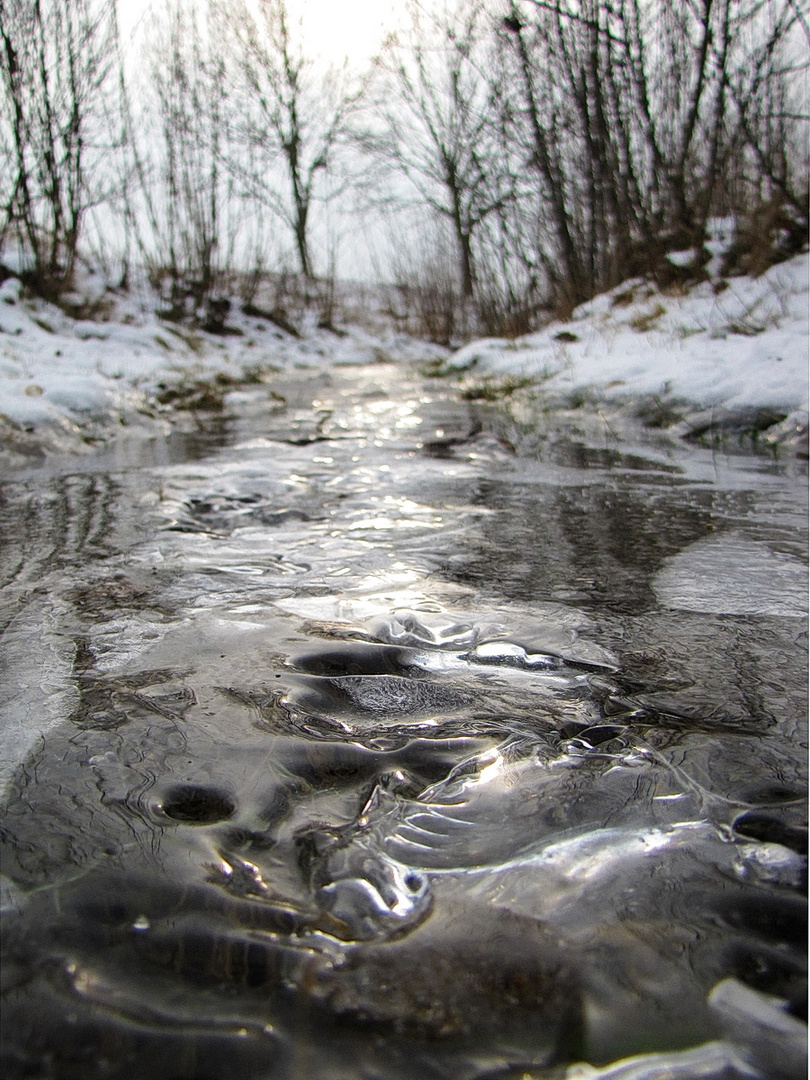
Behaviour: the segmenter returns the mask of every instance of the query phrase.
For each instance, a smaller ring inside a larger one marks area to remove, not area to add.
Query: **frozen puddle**
[[[202,459],[124,471],[11,478],[0,503],[0,594],[8,684],[0,703],[7,796],[2,831],[4,1077],[58,1080],[514,1080],[666,1080],[792,1080],[801,1064],[806,994],[806,674],[803,650],[805,479],[756,459],[706,463],[698,450],[669,455],[569,445],[521,454],[502,416],[428,390],[397,370],[368,368],[317,383],[318,401],[306,405],[308,374],[290,407],[235,420],[231,442]]]

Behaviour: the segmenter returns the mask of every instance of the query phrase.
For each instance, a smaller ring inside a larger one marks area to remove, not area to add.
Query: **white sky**
[[[376,52],[385,33],[393,27],[398,5],[390,5],[379,0],[290,0],[290,9],[303,16],[305,34],[312,47],[330,60],[341,62],[346,57],[352,62],[363,62]]]
[[[393,28],[404,5],[399,3],[391,5],[382,0],[288,0],[288,9],[295,22],[301,19],[309,53],[319,54],[328,62],[339,64],[348,59],[351,64],[362,64],[376,52],[384,35]],[[148,20],[149,9],[160,11],[164,0],[119,0],[119,14],[123,38],[127,42],[141,23]]]

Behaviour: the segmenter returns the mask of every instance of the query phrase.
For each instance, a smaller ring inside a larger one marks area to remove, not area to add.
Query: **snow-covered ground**
[[[663,293],[641,279],[629,281],[577,309],[569,322],[552,324],[541,332],[515,341],[491,339],[473,342],[454,354],[451,365],[483,375],[517,375],[537,377],[548,390],[593,390],[599,397],[612,397],[667,394],[697,406],[734,409],[753,405],[806,413],[808,398],[808,255],[803,255],[773,267],[759,278],[731,278],[721,286],[709,280],[686,292]]]
[[[9,277],[0,288],[0,444],[6,452],[26,454],[33,448],[73,452],[124,427],[169,427],[177,405],[227,398],[228,389],[243,381],[272,383],[272,373],[290,368],[387,361],[414,362],[439,361],[444,370],[484,381],[514,377],[537,380],[548,393],[586,392],[597,399],[658,395],[690,403],[694,409],[766,407],[789,414],[788,428],[794,432],[806,424],[808,403],[808,255],[802,255],[774,267],[758,278],[730,278],[726,284],[710,280],[688,291],[663,293],[644,280],[629,281],[577,309],[570,321],[552,324],[540,332],[516,340],[486,339],[473,342],[453,353],[399,334],[348,327],[340,334],[310,326],[297,338],[264,319],[244,316],[235,305],[227,325],[240,333],[224,336],[212,335],[158,319],[147,293],[126,296],[105,291],[101,282],[86,281],[76,303],[95,304],[102,318],[76,320],[54,305],[26,297],[18,279]]]

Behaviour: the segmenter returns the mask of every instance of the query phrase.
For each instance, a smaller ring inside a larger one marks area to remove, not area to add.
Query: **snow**
[[[683,251],[671,252],[666,255],[666,259],[673,265],[679,267],[685,267],[692,266],[696,260],[695,249],[688,249]]]
[[[708,280],[682,295],[663,293],[642,279],[632,280],[578,308],[569,321],[552,324],[539,333],[513,341],[490,339],[471,343],[454,354],[450,365],[485,376],[519,375],[537,378],[546,390],[592,390],[602,398],[666,394],[704,408],[755,406],[806,412],[808,401],[808,255],[803,255],[771,268],[759,278],[730,278],[725,286]]]
[[[775,266],[758,278],[711,279],[689,290],[662,292],[646,280],[634,279],[578,308],[571,318],[519,339],[479,339],[452,353],[368,322],[367,327],[350,326],[338,334],[309,325],[298,338],[259,318],[244,316],[234,304],[227,325],[241,333],[219,337],[159,319],[148,291],[123,294],[104,290],[97,278],[81,284],[72,300],[79,319],[44,301],[28,298],[18,279],[11,277],[0,285],[0,439],[36,439],[44,448],[73,450],[124,426],[169,425],[171,410],[157,401],[160,390],[189,383],[267,381],[269,394],[273,371],[387,361],[410,363],[440,360],[464,378],[491,379],[512,376],[535,379],[546,393],[562,395],[585,391],[601,400],[654,395],[691,403],[697,409],[764,407],[787,412],[795,424],[805,423],[808,398],[808,258],[806,254]]]

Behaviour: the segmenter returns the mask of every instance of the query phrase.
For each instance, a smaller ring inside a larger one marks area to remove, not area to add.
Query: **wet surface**
[[[576,422],[530,429],[387,365],[305,377],[243,395],[239,415],[187,445],[164,445],[6,477],[0,487],[0,616],[4,630],[3,731],[3,1076],[150,1080],[563,1077],[571,1063],[587,1062],[613,1077],[789,1077],[802,1074],[806,1014],[806,479],[801,464],[671,445],[629,433],[578,434]]]

